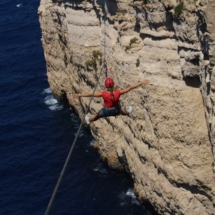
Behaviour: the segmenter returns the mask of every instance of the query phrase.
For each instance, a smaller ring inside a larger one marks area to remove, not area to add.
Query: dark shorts
[[[115,116],[120,114],[121,107],[119,106],[112,108],[105,108],[107,107],[102,108],[100,112],[100,116],[104,117],[111,116]]]

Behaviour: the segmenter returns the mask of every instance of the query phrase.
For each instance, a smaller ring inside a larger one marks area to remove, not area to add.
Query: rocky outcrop
[[[215,2],[211,0],[212,1],[208,1],[208,4],[204,12],[204,16],[202,18],[201,22],[205,24],[202,25],[202,34],[199,35],[200,40],[201,44],[201,48],[204,55],[204,59],[202,63],[201,61],[200,68],[200,75],[202,84],[201,86],[201,90],[203,97],[204,100],[206,117],[208,125],[208,129],[211,143],[212,145],[213,154],[215,157],[215,108],[214,110],[215,92],[215,27],[214,29],[215,23],[214,11],[215,7]],[[215,172],[215,166],[213,162],[213,168]]]
[[[92,92],[99,77],[99,84],[97,91],[102,90],[105,77],[103,73],[101,57],[106,60],[109,70],[109,76],[113,77],[117,85],[123,88],[143,79],[148,79],[151,83],[138,88],[123,96],[121,102],[122,106],[133,105],[134,109],[133,117],[129,118],[124,116],[104,118],[90,124],[90,128],[95,139],[95,145],[101,156],[113,168],[127,170],[133,179],[135,191],[139,198],[145,201],[149,201],[160,214],[181,214],[192,215],[215,214],[215,186],[213,169],[215,151],[214,147],[215,123],[214,110],[215,75],[214,58],[215,32],[214,28],[215,24],[214,14],[215,4],[213,0],[186,0],[179,2],[175,0],[163,0],[159,1],[151,0],[138,1],[120,0],[112,1],[42,0],[38,11],[42,32],[42,41],[47,67],[48,80],[53,93],[59,97],[66,95],[69,102],[77,111],[82,119],[90,98],[73,99],[72,93]],[[93,115],[102,107],[102,99],[94,98],[89,110]]]

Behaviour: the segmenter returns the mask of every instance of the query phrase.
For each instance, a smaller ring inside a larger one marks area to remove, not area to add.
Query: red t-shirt
[[[104,106],[108,108],[117,107],[119,105],[120,91],[121,90],[117,90],[113,92],[114,96],[114,100],[112,100],[112,97],[110,92],[108,91],[104,91],[102,92],[102,96],[104,100]]]

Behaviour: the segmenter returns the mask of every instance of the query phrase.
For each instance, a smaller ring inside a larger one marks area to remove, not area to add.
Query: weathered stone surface
[[[134,181],[134,189],[140,199],[149,201],[160,214],[210,215],[215,214],[215,185],[213,172],[215,149],[215,110],[214,106],[215,100],[215,52],[215,21],[214,17],[215,5],[214,0],[204,1],[183,0],[184,6],[181,14],[176,17],[174,9],[180,3],[176,0],[114,1],[107,1],[106,7],[102,1],[48,0],[41,0],[40,6],[38,10],[42,32],[42,40],[47,67],[47,74],[52,92],[59,97],[66,93],[69,102],[76,110],[82,119],[90,98],[73,99],[72,94],[76,92],[92,92],[97,80],[96,76],[100,74],[102,67],[97,59],[98,72],[85,63],[93,58],[92,51],[97,50],[101,51],[107,62],[109,70],[109,76],[113,77],[117,85],[123,88],[140,80],[148,79],[150,84],[138,88],[123,96],[121,101],[122,107],[133,105],[134,111],[132,118],[121,116],[104,118],[90,124],[90,128],[95,139],[95,145],[101,156],[111,167],[128,171]],[[94,98],[90,108],[91,115],[95,113],[102,107],[102,99]],[[103,89],[104,75],[99,80],[98,91]],[[134,43],[130,43],[133,38],[138,38]],[[140,62],[139,66],[135,65],[138,58]]]

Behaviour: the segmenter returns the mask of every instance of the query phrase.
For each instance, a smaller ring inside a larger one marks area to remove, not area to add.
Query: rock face
[[[89,102],[90,98],[73,99],[72,93],[92,92],[99,78],[98,92],[102,90],[105,77],[102,65],[102,58],[106,60],[109,70],[109,76],[114,78],[117,85],[123,88],[147,78],[151,84],[142,86],[122,96],[121,103],[123,108],[133,104],[134,112],[131,118],[123,116],[104,118],[92,123],[90,128],[95,140],[95,145],[101,156],[113,168],[127,170],[133,179],[135,191],[139,198],[152,204],[159,214],[202,215],[206,214],[210,215],[215,214],[215,184],[213,170],[214,166],[215,146],[215,21],[214,13],[215,9],[215,0],[185,0],[180,2],[175,0],[143,0],[133,1],[125,0],[107,1],[53,0],[41,0],[40,6],[38,10],[42,32],[42,41],[47,67],[48,80],[53,93],[58,97],[66,96],[70,104],[76,109],[82,119]],[[94,98],[90,106],[90,114],[95,114],[102,106],[102,99]]]

